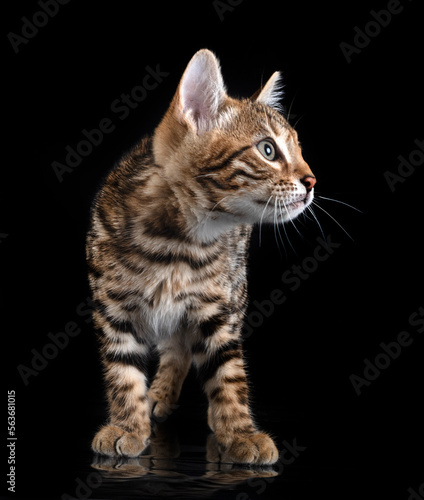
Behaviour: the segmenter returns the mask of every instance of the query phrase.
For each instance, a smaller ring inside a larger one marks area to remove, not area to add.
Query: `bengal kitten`
[[[87,244],[89,275],[95,305],[94,318],[99,337],[109,409],[109,422],[99,430],[92,443],[93,450],[104,455],[138,456],[147,447],[151,430],[150,417],[164,417],[175,406],[191,363],[195,363],[209,402],[208,423],[226,456],[238,463],[273,464],[278,458],[278,451],[271,437],[258,429],[251,412],[241,336],[247,296],[246,267],[248,246],[252,227],[255,223],[283,223],[298,216],[312,201],[315,178],[302,156],[297,134],[277,109],[281,94],[278,71],[251,99],[235,99],[227,95],[217,58],[208,50],[200,50],[193,57],[186,68],[170,106],[152,137],[143,139],[131,152],[125,155],[107,177],[94,202]],[[160,357],[157,373],[149,388],[146,367],[152,348],[156,348]]]

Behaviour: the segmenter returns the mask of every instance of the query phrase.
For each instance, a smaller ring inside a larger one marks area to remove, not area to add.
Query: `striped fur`
[[[258,430],[250,412],[248,387],[241,342],[241,331],[246,305],[246,258],[252,225],[259,222],[284,222],[298,215],[312,201],[313,191],[303,179],[314,177],[302,157],[296,133],[275,109],[278,73],[251,99],[236,100],[227,96],[216,57],[210,52],[202,49],[189,63],[168,111],[152,137],[143,139],[110,173],[93,203],[91,228],[87,238],[87,262],[95,307],[94,320],[98,334],[109,408],[109,421],[94,437],[92,448],[100,454],[138,456],[149,443],[151,416],[162,419],[176,406],[183,381],[192,363],[197,366],[200,379],[209,400],[208,422],[223,450],[233,461],[247,463],[274,463],[279,456],[271,437]],[[145,368],[153,346],[160,354],[159,369],[149,387]],[[271,161],[262,154],[258,143],[269,139],[279,154]]]

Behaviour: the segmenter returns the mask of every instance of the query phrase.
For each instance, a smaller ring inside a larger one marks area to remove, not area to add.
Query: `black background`
[[[281,289],[288,298],[246,338],[245,348],[258,422],[281,440],[295,438],[308,449],[291,469],[295,488],[289,489],[290,472],[269,486],[260,498],[301,498],[306,484],[344,499],[356,487],[362,497],[408,499],[408,487],[417,488],[423,481],[423,334],[409,324],[409,316],[423,306],[423,236],[422,201],[423,163],[392,192],[383,174],[397,171],[400,154],[408,158],[416,139],[424,140],[422,121],[424,80],[422,69],[423,39],[418,0],[401,2],[402,10],[348,63],[340,47],[341,42],[353,43],[355,25],[362,29],[373,19],[371,10],[387,9],[387,2],[279,2],[245,0],[219,17],[212,2],[86,2],[72,0],[15,54],[6,34],[21,32],[23,15],[30,19],[41,8],[33,1],[9,6],[3,37],[6,54],[3,127],[6,136],[1,201],[2,313],[6,388],[17,392],[17,494],[45,498],[75,491],[75,479],[89,472],[91,436],[105,418],[100,368],[86,306],[76,310],[89,294],[84,259],[84,242],[91,200],[105,174],[122,153],[143,135],[151,133],[165,111],[187,63],[195,51],[206,46],[217,54],[230,95],[249,96],[277,69],[284,74],[286,110],[291,106],[291,124],[296,122],[305,157],[318,179],[315,193],[357,206],[361,213],[339,203],[321,200],[320,204],[344,227],[353,240],[319,208],[314,209],[325,235],[340,246],[293,292],[281,280],[282,273],[312,256],[321,232],[313,219],[297,224],[304,240],[290,224],[286,231],[295,250],[285,241],[286,252],[276,241],[273,227],[263,227],[261,247],[257,230],[253,234],[250,264],[250,312],[258,310],[252,302],[268,300],[273,289]],[[380,342],[392,342],[403,329],[415,339],[358,397],[348,377],[363,374],[365,358],[372,360],[381,352]],[[74,147],[83,139],[82,130],[97,128],[102,118],[110,118],[116,128],[60,182],[50,163],[65,160],[67,145]],[[18,364],[30,367],[34,349],[41,351],[49,341],[47,334],[61,332],[69,321],[75,321],[82,332],[25,385],[17,370]],[[170,73],[123,121],[110,109],[113,102],[143,82],[146,66]],[[192,373],[183,391],[181,412],[193,405],[196,419],[204,423],[204,401]],[[1,465],[7,465],[6,438]],[[2,417],[5,430],[7,417],[4,403]],[[7,495],[5,473],[1,485]],[[241,489],[255,499],[253,490]]]

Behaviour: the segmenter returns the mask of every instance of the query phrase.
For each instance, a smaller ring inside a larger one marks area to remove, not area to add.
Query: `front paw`
[[[136,457],[141,454],[148,444],[148,440],[150,433],[150,429],[142,433],[129,433],[118,427],[113,425],[106,425],[95,436],[92,443],[92,448],[94,452],[104,455],[111,456],[117,456]]]
[[[256,464],[267,465],[274,464],[278,459],[279,453],[272,439],[267,434],[260,432],[238,436],[235,436],[228,445],[224,447],[225,452],[223,456],[227,460],[242,464]]]

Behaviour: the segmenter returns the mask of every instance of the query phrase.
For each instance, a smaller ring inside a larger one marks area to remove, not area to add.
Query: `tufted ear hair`
[[[177,101],[176,112],[178,121],[191,127],[197,134],[201,134],[213,128],[220,109],[222,106],[227,96],[218,60],[212,52],[206,49],[201,49],[193,56],[185,70],[178,87],[177,94]]]
[[[261,87],[251,98],[251,100],[257,101],[269,106],[281,112],[281,106],[280,102],[283,96],[283,86],[281,81],[282,79],[281,73],[277,71],[271,76],[264,86]]]

